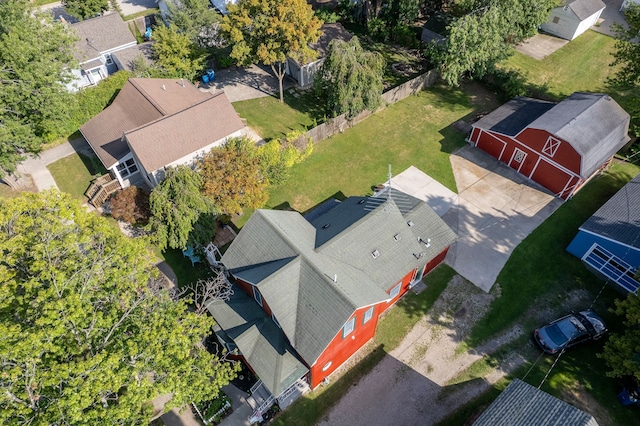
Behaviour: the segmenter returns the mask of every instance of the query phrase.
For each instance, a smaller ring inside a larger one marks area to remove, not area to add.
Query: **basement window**
[[[353,332],[355,328],[355,323],[356,317],[352,317],[343,327],[343,331],[342,335],[343,339],[345,338]]]

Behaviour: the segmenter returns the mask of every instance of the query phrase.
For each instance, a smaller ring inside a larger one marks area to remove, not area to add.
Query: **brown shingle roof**
[[[174,114],[163,117],[155,121],[125,133],[126,139],[147,172],[151,172],[180,159],[236,132],[245,127],[225,95],[222,91],[201,102]]]
[[[176,79],[150,79],[130,78],[109,107],[80,127],[80,131],[96,153],[106,168],[110,168],[129,152],[129,148],[126,142],[122,140],[123,133],[152,122],[166,115],[173,114],[212,97],[209,92],[201,92],[189,82]]]
[[[76,59],[82,62],[96,58],[103,52],[125,45],[136,42],[135,38],[129,29],[128,25],[124,22],[118,13],[111,13],[102,16],[82,21],[71,25],[71,27],[76,33],[79,39],[76,43]]]

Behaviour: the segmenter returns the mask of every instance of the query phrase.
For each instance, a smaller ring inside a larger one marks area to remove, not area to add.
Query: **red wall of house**
[[[579,176],[581,156],[566,142],[562,140],[553,157],[541,152],[550,133],[536,129],[527,129],[518,135],[516,139],[489,131],[474,129],[471,140],[476,146],[509,166],[528,178],[532,179],[545,187],[558,196],[565,199],[572,195],[575,187],[581,180]],[[519,163],[514,160],[514,155],[516,148],[523,151],[526,155],[523,161]]]
[[[253,286],[250,284],[240,279],[236,278],[235,283],[243,290],[252,298],[255,300],[253,290]],[[262,301],[263,309],[266,313],[267,315],[271,316],[272,312],[269,307],[267,301],[266,301],[263,296]]]
[[[366,324],[363,324],[364,313],[370,308],[366,307],[357,309],[350,319],[355,315],[356,318],[354,331],[343,340],[342,333],[341,328],[315,363],[311,366],[309,374],[310,378],[309,382],[312,388],[316,387],[329,375],[339,367],[360,348],[374,336],[378,320],[379,315],[381,311],[380,306],[387,304],[383,303],[375,306],[373,316]],[[329,361],[331,364],[325,371],[321,371]]]

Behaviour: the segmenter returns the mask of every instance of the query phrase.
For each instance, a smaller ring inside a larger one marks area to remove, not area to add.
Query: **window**
[[[134,160],[133,159],[129,159],[122,163],[118,164],[117,167],[118,172],[122,178],[125,178],[134,173],[138,171],[137,167]]]
[[[331,367],[332,363],[332,361],[330,361],[324,365],[322,369],[323,372],[327,370]]]
[[[354,331],[356,317],[352,317],[343,327],[343,331],[342,335],[343,339],[345,338]]]
[[[272,318],[275,324],[280,328],[282,328],[276,318],[274,314],[272,312]]]
[[[391,290],[389,294],[390,294],[391,298],[395,298],[400,292],[402,284],[402,282],[400,282],[393,288]]]
[[[114,63],[113,62],[112,58],[110,54],[108,54],[104,56],[106,65],[110,65]]]
[[[558,18],[557,16],[553,18],[552,23],[554,24],[558,24],[559,20],[559,16]],[[563,9],[566,10],[566,9],[567,8]]]
[[[554,138],[550,137],[549,137],[546,142],[542,150],[542,152],[550,157],[554,156],[560,144],[560,141]]]
[[[373,316],[374,310],[374,306],[372,306],[366,311],[365,311],[363,319],[363,324],[366,324]]]
[[[525,153],[522,151],[518,149],[515,150],[514,160],[515,162],[520,163],[522,162],[525,156]]]
[[[253,287],[253,292],[254,298],[258,304],[262,307],[263,305],[263,303],[261,295],[259,291],[256,287]]]

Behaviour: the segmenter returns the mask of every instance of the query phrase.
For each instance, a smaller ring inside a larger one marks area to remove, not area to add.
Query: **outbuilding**
[[[609,164],[614,154],[629,141],[628,132],[630,117],[609,95],[577,92],[557,103],[522,97],[515,98],[482,118],[472,125],[469,142],[525,176],[548,189],[556,196],[565,200],[570,198],[594,175]]]
[[[593,26],[597,24],[599,18],[606,6],[602,0],[568,0],[566,4],[552,9],[548,21],[541,25],[541,30],[555,36],[568,40],[573,40]]]

